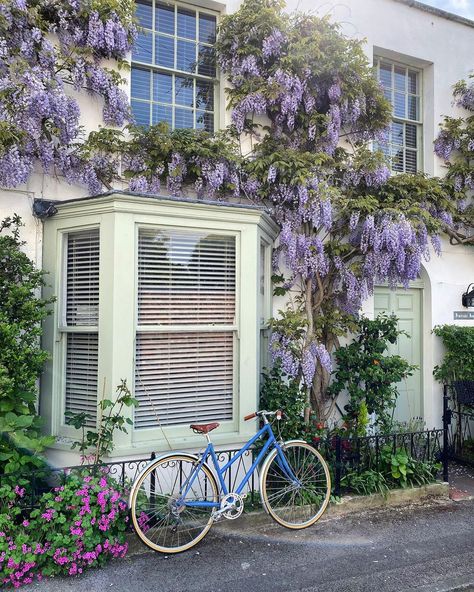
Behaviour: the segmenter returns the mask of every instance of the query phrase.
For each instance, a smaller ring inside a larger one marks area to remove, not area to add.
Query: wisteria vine
[[[445,230],[448,234],[452,243],[469,244],[474,246],[474,206],[473,202],[474,178],[474,73],[466,80],[459,81],[454,87],[454,104],[468,115],[456,117],[445,117],[439,133],[434,144],[435,153],[444,161],[447,168],[447,173],[443,181],[452,195],[457,207],[452,218],[447,220]]]
[[[67,88],[77,91],[86,91],[103,99],[103,118],[106,125],[122,126],[130,117],[127,95],[119,86],[122,80],[116,69],[109,69],[104,66],[104,60],[113,59],[116,63],[126,57],[136,36],[136,29],[133,19],[133,0],[111,0],[104,2],[97,0],[39,0],[0,0],[0,186],[15,187],[27,181],[35,163],[39,162],[45,172],[57,172],[64,175],[71,183],[84,183],[93,188],[96,177],[94,162],[82,159],[76,154],[74,145],[81,137],[79,102]],[[96,182],[95,189],[102,186]]]
[[[440,232],[457,231],[464,193],[472,188],[472,171],[451,166],[446,183],[419,175],[391,176],[382,151],[369,151],[366,142],[383,143],[392,112],[365,56],[361,43],[343,36],[336,25],[312,15],[285,13],[282,0],[244,0],[238,11],[222,18],[216,48],[218,63],[228,82],[228,107],[232,110],[230,127],[213,135],[195,130],[169,130],[164,123],[146,129],[130,125],[123,129],[104,127],[80,143],[79,105],[65,88],[84,89],[104,99],[104,123],[121,127],[130,117],[118,74],[103,67],[103,59],[122,60],[132,43],[136,32],[132,17],[132,0],[38,1],[0,2],[0,52],[2,56],[0,102],[0,185],[15,186],[25,181],[38,160],[45,171],[58,170],[69,182],[85,184],[92,195],[120,180],[128,180],[130,190],[143,193],[165,192],[176,196],[188,191],[199,198],[224,199],[230,197],[266,204],[282,230],[273,263],[276,294],[290,296],[291,306],[273,321],[272,356],[289,378],[299,378],[308,390],[308,403],[322,420],[331,413],[333,402],[327,394],[332,352],[377,282],[406,286],[419,276],[423,261],[441,249]],[[472,116],[464,127],[449,119],[436,144],[437,153],[447,159],[460,150],[472,158]],[[472,111],[472,83],[454,89],[459,105]]]

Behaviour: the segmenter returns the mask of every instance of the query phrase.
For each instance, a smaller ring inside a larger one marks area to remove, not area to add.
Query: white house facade
[[[134,427],[118,438],[114,455],[133,457],[168,448],[191,448],[201,445],[202,437],[193,435],[187,426],[194,421],[221,421],[214,441],[220,446],[233,446],[245,440],[255,426],[243,422],[243,416],[256,410],[260,372],[267,344],[266,322],[283,304],[271,296],[271,247],[277,236],[277,225],[259,207],[198,202],[192,198],[175,199],[168,196],[139,196],[120,187],[101,196],[88,197],[86,189],[37,171],[24,188],[0,190],[0,218],[17,212],[26,224],[24,235],[28,255],[49,273],[46,295],[56,295],[54,313],[45,325],[44,347],[53,354],[41,382],[40,410],[48,432],[58,437],[51,454],[53,462],[71,464],[77,458],[69,451],[74,432],[65,422],[66,411],[95,411],[98,397],[111,395],[116,384],[126,378],[141,405],[130,416]],[[346,35],[366,40],[365,50],[393,107],[393,118],[387,152],[393,159],[394,173],[423,171],[429,175],[444,175],[443,163],[431,149],[443,116],[456,113],[452,103],[452,85],[474,69],[474,22],[432,8],[412,0],[333,0],[322,4],[320,15],[329,13]],[[216,130],[231,122],[225,107],[224,82],[210,62],[199,63],[199,54],[212,48],[219,16],[237,10],[240,2],[138,0],[137,15],[147,34],[141,34],[132,57],[127,89],[135,119],[144,126],[166,120],[173,128],[186,127]],[[443,241],[441,258],[434,254],[424,266],[422,276],[410,289],[393,291],[380,285],[362,309],[370,317],[382,311],[394,312],[412,339],[401,339],[395,348],[421,370],[400,387],[397,417],[402,420],[421,416],[429,428],[441,424],[441,387],[431,375],[443,352],[431,329],[445,323],[474,326],[474,318],[462,318],[461,294],[474,279],[474,250]],[[78,94],[84,128],[90,132],[102,124],[99,100]],[[32,213],[35,198],[55,201],[55,215],[42,221]],[[310,0],[288,1],[288,10],[318,11]],[[158,299],[149,295],[160,286],[167,286]]]

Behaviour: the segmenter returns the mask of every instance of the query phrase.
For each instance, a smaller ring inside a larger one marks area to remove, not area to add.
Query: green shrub
[[[21,220],[17,215],[0,222],[0,436],[0,475],[26,470],[30,467],[39,467],[43,462],[39,454],[53,439],[40,436],[41,421],[36,413],[37,381],[48,355],[40,346],[41,324],[49,313],[50,300],[45,300],[38,296],[44,284],[44,275],[27,256],[22,250],[23,243],[20,239]]]
[[[354,493],[361,495],[369,495],[375,493],[385,494],[389,488],[386,480],[384,476],[381,472],[372,469],[368,469],[359,473],[355,472],[348,472],[341,480],[341,485]]]
[[[376,413],[376,426],[385,432],[390,431],[393,411],[398,394],[396,384],[413,373],[416,368],[398,355],[386,355],[389,345],[395,343],[399,336],[406,333],[397,329],[397,317],[380,314],[373,320],[363,317],[359,319],[357,333],[353,342],[336,350],[335,355],[337,365],[329,391],[334,398],[344,391],[348,392],[349,400],[345,408],[346,414],[344,418],[352,434],[362,435],[368,420],[367,414]]]
[[[427,484],[436,480],[437,475],[441,467],[439,463],[428,461],[422,461],[412,458],[404,449],[394,449],[389,445],[382,447],[381,454],[381,471],[389,482],[391,481],[392,486],[405,488],[409,486],[419,486]]]
[[[445,353],[443,361],[440,365],[436,365],[434,369],[434,377],[440,382],[444,384],[450,384],[456,380],[474,380],[474,327],[450,325],[443,325],[434,327],[433,333],[441,338],[445,349]]]
[[[281,437],[285,440],[306,437],[306,428],[304,420],[305,399],[305,393],[300,388],[297,380],[291,380],[286,378],[280,366],[277,364],[268,372],[264,374],[260,394],[260,409],[272,411],[280,409],[285,412],[285,419],[279,423]]]

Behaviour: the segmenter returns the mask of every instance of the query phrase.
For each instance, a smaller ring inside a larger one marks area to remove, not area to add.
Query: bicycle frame
[[[219,481],[221,495],[226,495],[230,493],[225,482],[224,476],[226,471],[235,462],[262,436],[267,435],[268,439],[238,486],[234,493],[240,494],[251,477],[255,470],[272,446],[277,450],[278,461],[280,466],[290,479],[298,484],[298,480],[287,462],[280,445],[276,439],[270,424],[266,423],[226,464],[220,467],[214,448],[213,443],[209,442],[199,461],[199,463],[191,473],[182,487],[179,502],[189,507],[205,507],[220,508],[220,502],[202,501],[186,501],[186,496],[191,488],[196,477],[199,471],[210,455]]]

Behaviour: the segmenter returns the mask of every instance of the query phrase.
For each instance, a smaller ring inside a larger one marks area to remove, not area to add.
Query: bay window
[[[128,434],[120,434],[116,442],[115,454],[132,454],[165,448],[169,440],[174,447],[199,446],[202,440],[188,429],[189,423],[218,421],[222,424],[215,437],[216,443],[229,444],[243,441],[256,426],[243,422],[243,415],[256,409],[266,317],[270,310],[270,247],[278,231],[272,221],[258,208],[141,197],[123,192],[115,192],[89,200],[77,200],[57,204],[57,214],[44,222],[44,267],[50,273],[51,285],[48,292],[57,296],[56,311],[45,325],[45,345],[53,354],[42,382],[41,406],[51,434],[64,438],[76,438],[75,430],[66,422],[66,412],[86,412],[92,415],[91,425],[95,425],[97,404],[102,397],[113,398],[116,385],[125,377],[139,403],[138,409],[126,411],[133,425]]]

